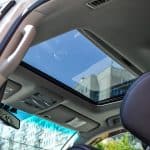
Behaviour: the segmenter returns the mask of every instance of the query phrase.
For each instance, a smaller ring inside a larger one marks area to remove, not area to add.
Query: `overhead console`
[[[47,109],[53,107],[63,101],[62,98],[53,94],[49,91],[43,90],[44,89],[40,89],[36,91],[35,92],[35,93],[31,95],[27,96],[24,98],[16,101],[11,104],[11,106],[15,107],[16,108],[20,109],[26,112],[33,113],[37,113],[39,112]]]
[[[66,106],[65,105],[65,101],[62,97],[55,94],[48,89],[39,85],[40,86],[34,89],[34,87],[32,93],[32,94],[27,95],[24,97],[23,95],[24,98],[19,98],[14,101],[8,104],[16,108],[30,113],[37,114],[44,118],[58,123],[64,126],[66,126],[79,131],[82,133],[90,132],[94,130],[99,128],[101,126],[100,123],[95,121],[90,118],[89,118],[83,114],[80,114],[80,112],[78,112]],[[10,80],[9,79],[7,86],[3,102],[7,102],[10,98],[14,96],[15,98],[15,94],[23,92],[22,87],[22,86],[14,81]]]
[[[99,106],[93,105],[81,99],[77,96],[75,96],[71,93],[65,90],[61,87],[57,86],[52,82],[36,74],[30,70],[22,66],[20,66],[15,73],[11,75],[7,85],[6,91],[4,96],[3,103],[4,103],[29,113],[39,115],[39,116],[48,120],[53,121],[59,124],[70,128],[79,131],[81,135],[88,139],[92,137],[94,132],[95,135],[100,130],[107,128],[105,127],[111,128],[113,127],[112,122],[117,122],[117,119],[110,119],[106,121],[106,119],[110,117],[115,116],[119,113],[119,109],[120,102],[113,103],[109,105],[103,106]]]
[[[42,113],[40,115],[44,117],[45,118],[50,119],[54,121],[64,125],[64,126],[68,126],[75,129],[76,130],[77,130],[81,132],[88,132],[93,130],[99,127],[100,125],[100,124],[91,119],[90,119],[87,117],[63,105],[60,105],[52,109]]]
[[[46,119],[51,120],[60,124],[71,128],[79,131],[83,133],[90,132],[100,127],[100,123],[96,122],[96,121],[89,118],[83,114],[80,114],[80,112],[78,112],[64,105],[66,101],[63,98],[63,97],[57,95],[52,92],[51,91],[51,90],[44,87],[40,87],[42,85],[38,85],[40,86],[35,88],[34,90],[34,87],[31,95],[30,92],[25,97],[22,95],[21,94],[20,100],[19,97],[14,101],[8,104],[16,108],[30,113],[37,114]],[[11,98],[11,96],[15,96],[15,94],[24,92],[21,87],[23,87],[21,85],[11,80],[10,79],[7,85],[5,97],[4,102],[8,100],[7,99]],[[15,91],[13,92],[9,92],[7,91]],[[25,98],[21,98],[22,97],[24,97]],[[33,84],[32,82],[31,85]]]

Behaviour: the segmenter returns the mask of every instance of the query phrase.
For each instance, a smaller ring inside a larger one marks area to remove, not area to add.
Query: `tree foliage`
[[[100,150],[142,150],[142,149],[141,147],[137,147],[135,146],[137,141],[133,140],[133,138],[126,133],[127,134],[125,134],[119,138],[109,138],[107,142],[100,142],[94,146]]]

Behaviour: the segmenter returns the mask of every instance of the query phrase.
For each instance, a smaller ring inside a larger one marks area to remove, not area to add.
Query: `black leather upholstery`
[[[121,109],[121,117],[123,125],[132,133],[149,145],[150,145],[150,73],[145,73],[135,81],[135,82],[128,91],[123,101]]]

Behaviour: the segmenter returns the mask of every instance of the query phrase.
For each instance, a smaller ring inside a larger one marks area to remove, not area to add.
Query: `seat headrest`
[[[147,144],[150,145],[150,73],[145,73],[135,81],[128,91],[125,97],[124,98],[121,108],[121,119],[123,124],[125,128],[129,130],[129,131],[140,139]]]

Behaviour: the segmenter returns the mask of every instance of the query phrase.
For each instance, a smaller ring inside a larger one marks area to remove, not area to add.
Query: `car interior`
[[[0,113],[2,113],[2,108],[14,114],[24,113],[24,115],[18,115],[20,118],[20,123],[11,127],[8,121],[5,127],[0,126],[0,149],[9,150],[10,146],[15,149],[28,150],[107,150],[94,145],[104,140],[103,144],[107,143],[107,138],[122,134],[127,132],[136,138],[136,144],[134,143],[134,149],[121,149],[124,150],[148,150],[150,142],[149,119],[150,114],[149,103],[150,74],[148,73],[150,68],[149,61],[150,56],[149,47],[150,33],[149,29],[150,25],[150,1],[148,0],[48,0],[2,0],[0,4],[0,96],[1,100],[0,107]],[[56,138],[48,129],[44,135],[40,134],[33,138],[35,132],[35,128],[31,136],[30,133],[31,129],[24,129],[21,123],[27,118],[33,114],[32,120],[28,119],[27,124],[31,121],[39,122],[41,128],[45,128],[40,124],[49,124],[45,121],[51,122],[56,129],[60,125],[66,137],[63,138],[60,133],[56,135],[58,143],[56,142]],[[29,140],[20,141],[17,137],[23,130]],[[20,125],[21,132],[16,131],[20,129],[14,129],[16,133],[13,139],[10,135],[14,134],[13,127],[17,128]],[[6,122],[2,115],[0,115],[1,124],[5,124]],[[17,143],[14,147],[13,142],[24,144],[21,148]],[[43,144],[39,144],[42,138],[46,142]],[[9,129],[12,132],[6,135]],[[38,143],[40,146],[34,146]],[[37,143],[39,137],[41,138]]]

